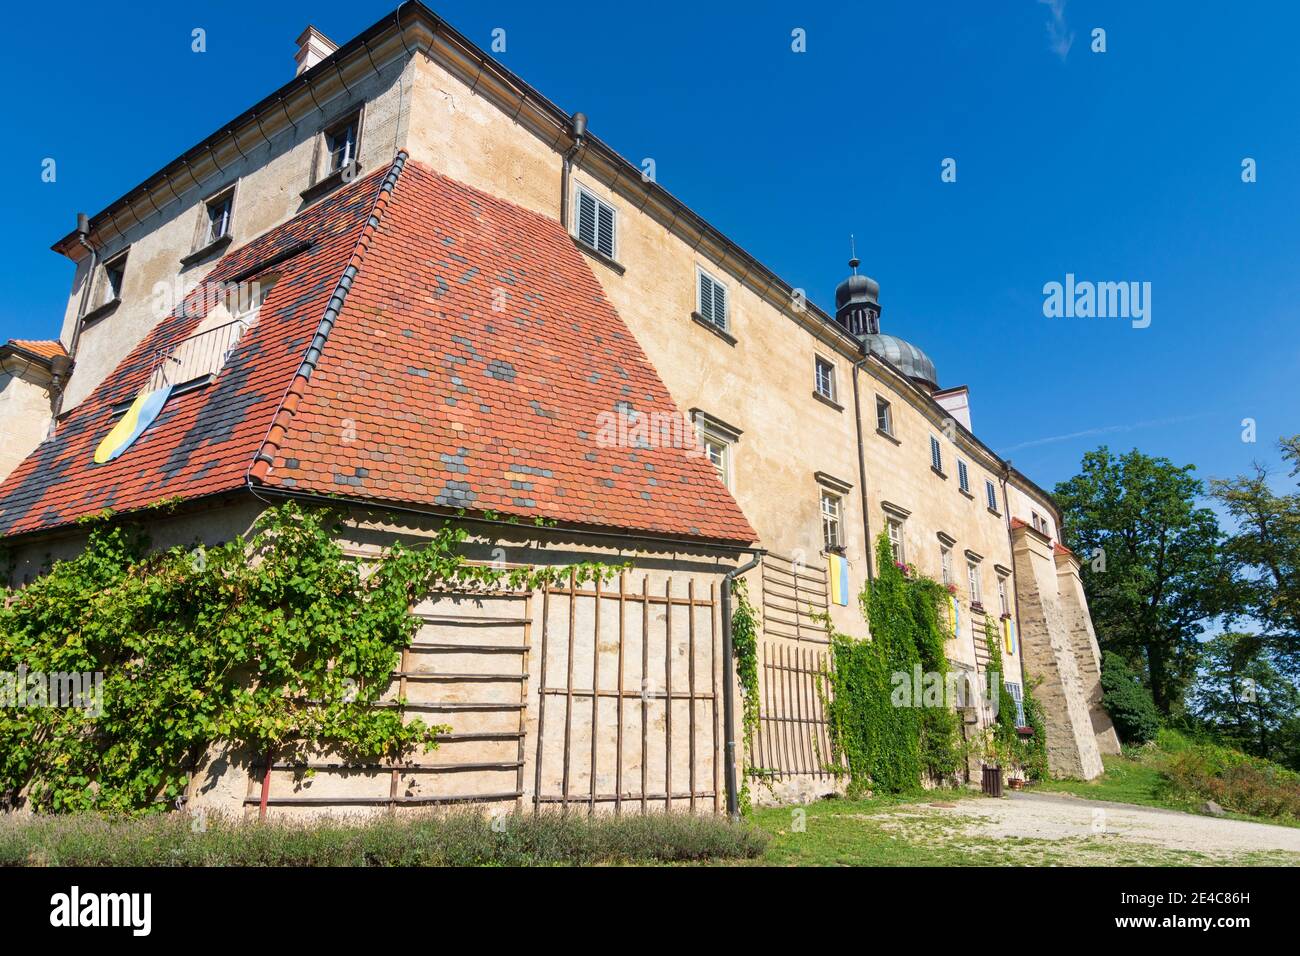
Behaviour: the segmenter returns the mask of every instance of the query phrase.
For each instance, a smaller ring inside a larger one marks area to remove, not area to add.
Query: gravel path
[[[1102,836],[1173,850],[1228,856],[1254,851],[1285,851],[1300,854],[1300,828],[1288,827],[1195,815],[1169,810],[1078,798],[1063,794],[1010,792],[1003,800],[961,799],[950,807],[926,807],[932,814],[942,814],[961,824],[968,835],[997,839],[1022,838],[1054,841]]]

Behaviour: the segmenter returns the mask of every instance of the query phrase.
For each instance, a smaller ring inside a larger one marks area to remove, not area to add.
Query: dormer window
[[[322,127],[316,139],[316,145],[311,168],[311,184],[300,194],[305,201],[311,202],[324,195],[343,182],[351,182],[360,167],[360,139],[363,128],[364,108],[354,108],[347,113],[337,116]]]

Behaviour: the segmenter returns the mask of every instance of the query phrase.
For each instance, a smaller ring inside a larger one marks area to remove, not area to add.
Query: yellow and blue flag
[[[1014,627],[1012,619],[1008,617],[1004,619],[1004,642],[1007,654],[1014,654],[1016,650]]]
[[[129,448],[157,417],[172,391],[172,385],[168,384],[154,391],[140,394],[122,417],[101,441],[94,454],[94,463],[101,464],[114,460]]]
[[[832,602],[845,607],[849,600],[848,564],[846,558],[840,555],[830,554],[827,559]]]

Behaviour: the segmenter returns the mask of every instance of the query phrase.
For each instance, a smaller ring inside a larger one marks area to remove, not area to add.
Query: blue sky
[[[883,328],[923,346],[936,361],[942,385],[969,384],[976,434],[1048,488],[1074,473],[1082,453],[1102,442],[1196,464],[1203,477],[1236,474],[1256,459],[1276,463],[1275,437],[1300,430],[1294,391],[1300,372],[1296,318],[1300,294],[1300,61],[1294,52],[1300,5],[1289,3],[998,2],[773,3],[616,5],[572,0],[561,17],[548,4],[454,0],[430,5],[485,49],[495,27],[505,29],[507,49],[497,57],[565,109],[586,111],[593,131],[635,162],[651,156],[660,182],[816,302],[831,307],[853,232],[864,269],[882,284]],[[220,3],[114,4],[19,5],[5,14],[11,42],[0,66],[16,130],[2,156],[0,338],[56,335],[73,269],[48,246],[71,229],[77,210],[96,211],[291,77],[293,40],[309,21],[341,43],[394,8],[397,1],[290,0],[273,4],[228,0]],[[1143,330],[1120,318],[1045,318],[1042,286],[1069,273],[1081,280],[1151,282],[1151,325]],[[1258,444],[1241,441],[1243,418],[1257,421]],[[207,31],[207,53],[190,50],[193,28]],[[1106,29],[1106,53],[1091,52],[1093,28]],[[57,182],[40,181],[45,157],[57,161]],[[1245,157],[1256,160],[1258,182],[1241,182]],[[940,181],[945,158],[956,159],[957,182]],[[806,31],[807,52],[790,50],[795,28]]]

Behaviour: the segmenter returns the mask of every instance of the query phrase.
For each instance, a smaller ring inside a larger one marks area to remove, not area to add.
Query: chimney
[[[295,57],[297,67],[295,75],[299,75],[330,55],[337,50],[338,46],[312,25],[308,25],[296,41],[298,48]]]

